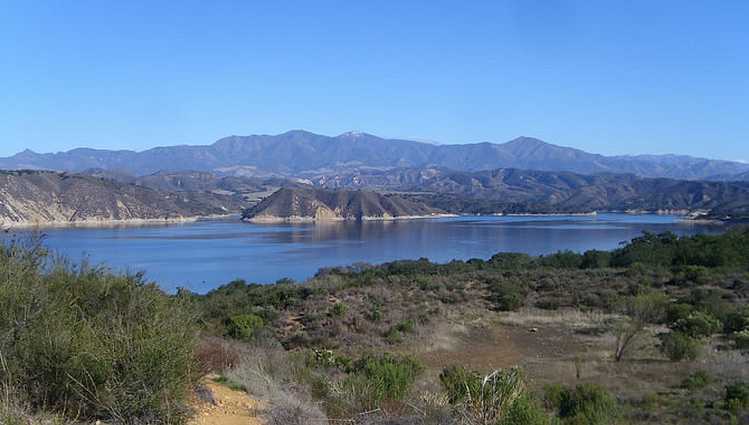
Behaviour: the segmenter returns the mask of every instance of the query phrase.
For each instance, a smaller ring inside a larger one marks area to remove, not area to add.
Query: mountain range
[[[368,170],[345,174],[322,176],[312,181],[316,186],[327,189],[367,189],[406,194],[435,208],[454,213],[528,213],[615,211],[685,211],[703,210],[732,215],[749,213],[749,182],[690,181],[665,178],[646,178],[631,174],[618,174],[606,173],[589,175],[567,172],[555,172],[532,170],[522,170],[510,168],[469,172],[437,168],[412,168],[387,170]]]
[[[0,158],[0,169],[38,169],[79,172],[89,169],[97,169],[142,176],[166,170],[184,170],[207,171],[229,175],[258,176],[307,177],[354,170],[375,168],[382,170],[407,167],[443,167],[459,171],[474,171],[507,168],[587,174],[610,173],[629,173],[644,177],[662,177],[691,180],[702,179],[734,180],[743,173],[749,173],[749,164],[676,155],[605,156],[571,148],[554,145],[531,137],[521,137],[505,143],[482,143],[441,145],[405,140],[381,138],[370,134],[350,132],[333,137],[315,134],[300,129],[277,135],[232,136],[221,139],[210,145],[184,145],[159,147],[139,152],[124,150],[108,150],[81,148],[59,153],[37,153],[27,150],[10,157]]]

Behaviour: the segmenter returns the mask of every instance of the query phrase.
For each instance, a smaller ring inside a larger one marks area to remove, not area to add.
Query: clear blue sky
[[[476,1],[235,1],[23,1],[3,1],[0,16],[0,156],[28,148],[46,153],[81,146],[140,150],[159,145],[206,144],[229,134],[272,134],[298,128],[331,135],[357,129],[383,136],[433,140],[451,144],[480,141],[504,142],[521,134],[604,154],[671,152],[749,161],[749,1],[558,1],[552,0]]]

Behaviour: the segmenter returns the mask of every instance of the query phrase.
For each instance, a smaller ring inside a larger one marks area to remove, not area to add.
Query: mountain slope
[[[177,193],[163,192],[130,184],[120,183],[110,179],[43,171],[13,171],[0,173],[0,226],[7,226],[41,224],[104,223],[113,221],[164,220],[177,220],[239,212],[243,206],[242,202],[234,197],[205,193],[191,192]]]
[[[402,218],[433,215],[439,212],[419,202],[415,202],[396,196],[390,196],[368,191],[325,190],[299,187],[301,188],[283,188],[245,212],[244,218],[249,221],[261,222],[347,220],[364,220]]]
[[[644,178],[629,174],[612,174],[584,175],[575,173],[506,169],[472,172],[462,172],[439,168],[399,169],[384,171],[372,171],[341,175],[319,177],[314,182],[318,187],[335,188],[372,188],[384,190],[417,193],[416,198],[427,202],[436,207],[453,212],[586,212],[600,210],[707,210],[736,213],[749,211],[749,183],[725,182],[688,181],[662,178]]]
[[[296,129],[279,135],[231,136],[206,146],[181,146],[159,147],[141,152],[80,149],[51,154],[38,154],[27,150],[11,157],[0,159],[0,169],[47,169],[67,171],[80,171],[92,168],[123,171],[142,176],[163,170],[196,171],[236,170],[257,175],[307,176],[354,169],[440,166],[463,171],[473,171],[508,167],[549,171],[567,171],[585,174],[605,173],[631,173],[647,177],[665,177],[685,179],[700,179],[718,175],[733,175],[749,171],[749,164],[670,155],[621,156],[609,157],[549,144],[537,139],[522,137],[503,144],[482,143],[455,145],[436,145],[412,141],[380,138],[366,133],[346,133],[332,138]]]

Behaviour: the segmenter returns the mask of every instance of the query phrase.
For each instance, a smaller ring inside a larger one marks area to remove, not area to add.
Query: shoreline
[[[346,222],[385,221],[412,220],[443,218],[454,217],[459,217],[459,214],[432,214],[430,215],[400,216],[364,216],[360,218],[354,217],[330,217],[320,218],[305,216],[291,216],[287,217],[271,216],[260,217],[242,218],[242,222],[254,224],[281,224],[286,223],[290,224],[313,223],[338,222]]]
[[[586,212],[552,213],[494,213],[490,216],[496,216],[500,217],[504,216],[509,217],[534,217],[538,216],[543,217],[568,216],[589,216],[593,217],[598,215],[599,213],[597,210],[592,212]]]
[[[276,216],[264,217],[242,218],[241,213],[164,218],[138,219],[91,219],[75,221],[23,222],[8,222],[0,221],[0,230],[25,230],[37,228],[105,228],[151,226],[186,224],[202,221],[229,219],[235,217],[241,222],[252,224],[292,224],[350,222],[373,222],[434,219],[462,217],[593,217],[608,213],[632,215],[670,215],[676,217],[679,223],[693,225],[725,225],[729,223],[719,219],[703,218],[690,218],[688,214],[666,214],[654,211],[641,211],[635,212],[631,211],[596,211],[584,213],[503,213],[481,214],[454,214],[450,213],[407,216],[365,216],[360,218],[348,217],[327,217],[323,218],[292,216],[288,217],[280,217]]]
[[[13,230],[24,230],[38,228],[93,228],[126,227],[152,226],[193,223],[201,221],[219,220],[234,217],[240,217],[240,214],[221,214],[217,215],[208,215],[166,218],[110,219],[90,219],[74,221],[25,222],[10,222],[0,221],[0,229]]]

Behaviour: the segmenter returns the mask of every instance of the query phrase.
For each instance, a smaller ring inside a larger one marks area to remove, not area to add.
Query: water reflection
[[[313,224],[286,224],[278,225],[248,224],[235,221],[209,221],[178,225],[139,227],[52,229],[45,231],[49,246],[76,261],[86,256],[95,263],[105,263],[116,269],[134,271],[145,270],[148,276],[170,291],[180,286],[202,292],[236,278],[259,282],[272,282],[284,277],[302,280],[311,276],[321,267],[344,265],[360,262],[379,263],[396,259],[426,257],[443,263],[452,259],[486,258],[501,250],[540,254],[563,250],[610,249],[646,231],[654,232],[673,231],[679,234],[712,233],[721,231],[721,227],[681,224],[674,217],[656,216],[630,216],[622,214],[603,214],[598,216],[542,217],[465,217],[442,219],[378,222],[332,222]]]

